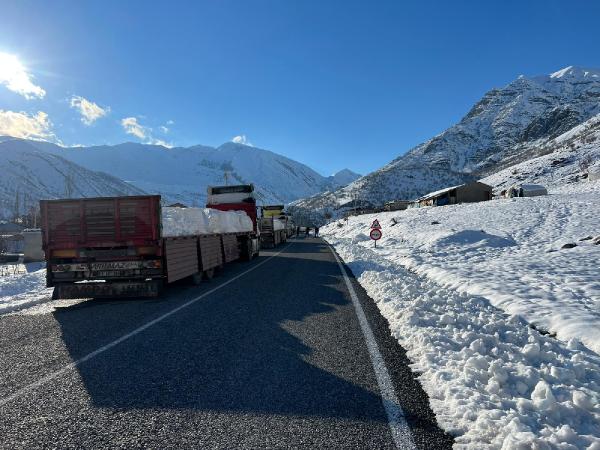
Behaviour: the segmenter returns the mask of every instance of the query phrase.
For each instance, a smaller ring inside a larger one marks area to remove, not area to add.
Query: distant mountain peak
[[[361,175],[354,172],[346,168],[345,168],[328,177],[329,183],[330,181],[331,188],[335,189],[346,186],[351,183],[355,181],[361,177]]]
[[[332,175],[333,177],[340,176],[346,176],[348,175],[360,177],[361,175],[349,169],[345,168],[343,169],[342,169]]]

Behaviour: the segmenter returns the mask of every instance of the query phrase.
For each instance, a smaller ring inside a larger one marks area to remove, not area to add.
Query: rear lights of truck
[[[55,258],[74,258],[78,256],[77,250],[75,249],[61,249],[59,250],[53,250],[52,253],[52,257]]]
[[[149,247],[138,247],[136,248],[138,256],[139,255],[155,255],[157,252],[157,247],[147,246]]]

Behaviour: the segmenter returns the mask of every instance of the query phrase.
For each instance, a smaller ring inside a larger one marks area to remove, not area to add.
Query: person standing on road
[[[315,227],[315,237],[318,237],[319,231],[319,227]]]
[[[306,237],[308,237],[310,232],[310,227],[306,227]]]

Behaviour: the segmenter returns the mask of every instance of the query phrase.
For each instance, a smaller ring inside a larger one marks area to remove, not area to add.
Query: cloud
[[[36,114],[30,115],[24,112],[4,111],[0,109],[0,135],[5,135],[18,138],[38,140],[52,140],[56,141],[56,137],[52,131],[52,124],[48,118],[47,113],[40,111]]]
[[[155,139],[152,135],[152,128],[141,125],[136,117],[130,117],[121,119],[121,124],[127,134],[133,135],[144,141],[145,144],[160,145],[169,148],[173,148],[173,144],[159,139]]]
[[[249,146],[253,146],[253,144],[247,139],[246,135],[237,135],[239,136],[235,136],[232,140],[233,143],[246,145]]]
[[[176,123],[172,120],[169,120],[165,123],[168,125],[172,125]]]
[[[141,139],[146,139],[150,132],[150,128],[143,126],[137,122],[137,118],[133,117],[129,117],[121,119],[121,124],[127,134],[133,135]]]
[[[33,83],[31,74],[28,73],[16,56],[4,53],[0,53],[0,84],[4,85],[10,90],[23,96],[28,99],[39,98],[43,98],[46,94],[45,90]]]
[[[110,111],[110,107],[103,108],[99,106],[99,105],[80,96],[72,96],[70,100],[70,106],[78,111],[82,115],[81,120],[84,124],[88,126],[92,124],[97,120],[107,115]]]
[[[164,126],[160,126],[159,128],[161,132],[165,134],[169,133],[170,129],[168,127]]]

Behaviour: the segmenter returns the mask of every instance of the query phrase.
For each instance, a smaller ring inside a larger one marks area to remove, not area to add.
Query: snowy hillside
[[[504,169],[482,180],[482,181],[495,187],[497,193],[516,183],[534,183],[553,188],[585,180],[589,172],[600,172],[600,115],[596,115],[582,124],[577,126],[560,136],[547,142],[541,143],[536,150],[540,155],[531,159]]]
[[[489,91],[460,122],[380,169],[361,178],[342,189],[300,201],[297,206],[309,208],[336,207],[354,196],[376,204],[391,200],[412,199],[428,192],[467,181],[484,177],[510,166],[540,155],[540,148],[544,147],[546,152],[552,151],[553,140],[600,113],[600,71],[569,67],[553,74],[528,78],[522,76],[505,87]]]
[[[407,351],[441,426],[456,436],[455,448],[598,448],[600,441],[600,287],[598,281],[598,261],[600,257],[600,224],[595,206],[600,192],[600,180],[563,186],[560,191],[543,197],[503,199],[479,203],[425,208],[352,217],[347,222],[333,223],[321,229],[321,234],[332,244],[388,320],[391,332]],[[370,224],[376,217],[382,226],[383,237],[375,248],[368,236]]]
[[[77,197],[131,195],[144,194],[141,190],[105,173],[96,172],[84,168],[59,156],[41,151],[27,141],[4,139],[0,144],[0,217],[8,217],[13,215],[16,210],[17,197],[19,202],[18,209],[21,214],[25,213],[41,199],[48,199],[66,197]]]
[[[58,155],[89,169],[110,173],[147,192],[162,194],[168,202],[178,201],[191,205],[204,205],[206,198],[206,186],[224,184],[226,176],[229,184],[254,184],[262,204],[285,203],[330,189],[335,189],[354,180],[358,176],[349,171],[343,171],[329,178],[324,177],[305,165],[267,150],[236,143],[226,143],[217,148],[202,146],[166,148],[161,146],[133,143],[128,143],[112,146],[65,148],[46,143],[32,143],[41,149]]]

